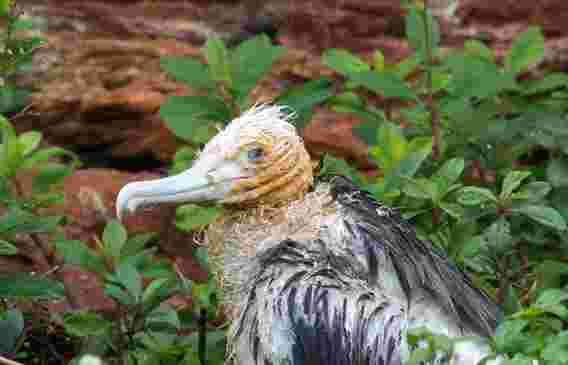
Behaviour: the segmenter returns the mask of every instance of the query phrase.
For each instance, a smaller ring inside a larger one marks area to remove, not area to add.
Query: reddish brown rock
[[[261,14],[269,14],[279,31],[278,38],[289,51],[254,92],[254,97],[260,100],[271,100],[290,84],[330,74],[330,70],[321,65],[319,52],[328,47],[347,48],[366,56],[376,49],[381,49],[389,62],[395,62],[412,52],[404,38],[404,12],[399,3],[388,0],[367,1],[357,0],[328,1],[320,0],[283,2],[274,0],[262,2],[256,0],[217,2],[193,1],[122,1],[99,0],[84,1],[20,0],[22,6],[46,24],[44,33],[50,44],[40,52],[34,72],[24,74],[19,83],[35,90],[28,113],[16,119],[19,130],[41,129],[52,144],[68,147],[101,148],[110,159],[141,156],[169,163],[179,143],[159,118],[156,110],[169,95],[191,95],[194,91],[168,77],[159,67],[159,58],[164,55],[200,56],[201,44],[211,33],[230,37]],[[460,47],[467,38],[481,38],[501,56],[509,48],[511,41],[530,24],[541,25],[547,37],[547,56],[544,65],[557,70],[566,70],[568,66],[568,29],[564,26],[568,12],[565,0],[527,1],[432,0],[431,4],[442,19],[443,47]],[[310,151],[331,151],[365,164],[366,154],[362,145],[344,126],[357,120],[346,121],[345,115],[326,112],[323,121],[316,118],[305,133]],[[315,136],[334,134],[334,144]]]

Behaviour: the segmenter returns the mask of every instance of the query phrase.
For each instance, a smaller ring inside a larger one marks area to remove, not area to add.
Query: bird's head
[[[269,105],[260,105],[252,108],[239,117],[230,122],[227,127],[210,140],[193,164],[191,168],[177,175],[157,180],[134,182],[123,187],[118,195],[116,204],[118,218],[141,207],[163,203],[219,203],[238,206],[277,205],[299,198],[307,191],[313,181],[311,160],[294,126],[289,123],[294,114],[289,112],[286,107]]]

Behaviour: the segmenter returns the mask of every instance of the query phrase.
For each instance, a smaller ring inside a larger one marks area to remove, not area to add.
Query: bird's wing
[[[482,336],[492,336],[501,315],[499,308],[484,292],[475,287],[466,274],[448,260],[445,254],[428,242],[418,239],[412,226],[405,221],[397,211],[383,206],[368,194],[358,188],[348,178],[337,176],[331,182],[331,195],[340,206],[341,223],[327,229],[337,231],[335,240],[341,240],[348,251],[346,255],[361,263],[370,284],[386,289],[385,282],[389,279],[388,275],[394,276],[403,299],[408,301],[410,321],[414,313],[420,318],[422,310],[428,310],[427,306],[434,306],[433,311],[443,314],[464,333],[470,333]],[[423,308],[412,308],[413,304],[417,306]]]
[[[371,290],[353,274],[350,264],[326,249],[323,242],[308,243],[287,240],[280,243],[255,258],[255,267],[249,281],[240,316],[233,324],[229,341],[238,364],[343,365],[400,365],[401,326],[404,316],[401,306],[388,300]]]

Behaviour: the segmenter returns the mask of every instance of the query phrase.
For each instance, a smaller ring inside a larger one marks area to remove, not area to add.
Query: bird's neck
[[[207,247],[213,267],[224,288],[238,286],[241,276],[246,274],[246,267],[250,266],[256,256],[261,252],[270,248],[287,239],[299,241],[310,242],[318,237],[323,220],[335,213],[336,208],[329,193],[329,187],[321,183],[316,190],[307,194],[302,198],[280,206],[259,206],[247,209],[229,209],[214,223],[205,231],[203,244]]]

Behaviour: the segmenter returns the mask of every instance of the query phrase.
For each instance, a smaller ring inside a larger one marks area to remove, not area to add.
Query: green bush
[[[15,87],[11,82],[11,77],[18,72],[25,71],[32,59],[33,52],[44,42],[43,38],[35,36],[25,37],[20,35],[20,32],[33,28],[34,24],[29,20],[22,17],[20,11],[14,2],[10,0],[0,0],[0,25],[2,23],[3,31],[0,35],[0,114],[16,112],[25,106],[25,99],[29,95],[29,91]]]
[[[439,47],[439,27],[428,9],[409,5],[406,21],[407,38],[415,52],[397,64],[387,64],[378,49],[369,62],[345,50],[331,49],[324,52],[322,62],[337,72],[337,80],[322,78],[291,87],[274,100],[291,107],[299,114],[297,125],[300,129],[309,121],[314,106],[320,104],[335,111],[357,116],[363,121],[354,130],[369,146],[369,156],[383,173],[374,177],[364,176],[344,161],[327,155],[323,160],[321,174],[346,174],[384,203],[399,209],[415,226],[422,237],[441,247],[502,305],[506,315],[492,340],[493,352],[509,355],[507,362],[527,364],[534,358],[545,364],[564,364],[568,355],[566,278],[568,274],[566,226],[568,215],[568,74],[552,72],[537,80],[520,77],[544,57],[544,36],[533,26],[519,36],[501,63],[481,41],[467,41],[462,49],[444,53]],[[0,203],[7,208],[0,218],[0,255],[18,254],[18,237],[27,234],[53,266],[65,262],[96,274],[115,306],[111,315],[82,310],[50,318],[81,344],[81,351],[95,352],[115,363],[198,363],[221,364],[224,356],[224,328],[209,327],[206,320],[214,316],[221,296],[211,276],[208,283],[191,283],[164,262],[154,260],[156,248],[148,245],[152,235],[129,236],[118,222],[110,220],[96,248],[63,239],[62,229],[67,217],[41,214],[41,209],[62,201],[56,187],[79,163],[74,155],[57,147],[39,149],[41,134],[34,131],[17,135],[8,121],[0,117]],[[201,91],[199,96],[171,96],[159,111],[169,128],[188,143],[176,153],[172,174],[187,168],[198,150],[222,125],[253,104],[249,94],[283,54],[283,48],[272,45],[266,36],[258,36],[228,50],[220,39],[210,39],[203,50],[207,66],[191,58],[163,57],[161,66],[174,77]],[[0,352],[23,354],[22,343],[27,333],[23,324],[26,316],[12,304],[17,301],[59,299],[69,295],[56,273],[22,274],[0,278],[0,297],[9,299],[0,310]],[[17,30],[31,25],[16,15],[10,1],[0,0],[0,16],[7,18],[8,30],[2,40],[0,114],[17,111],[24,101],[9,83],[9,76],[24,67],[40,40],[16,38]],[[429,345],[412,355],[410,364],[433,358],[435,351],[450,351],[453,340],[421,330],[408,334],[411,344],[423,340]],[[217,207],[180,206],[175,225],[189,231],[210,222],[221,213]],[[175,294],[193,295],[196,304],[192,310],[176,310],[166,303]],[[31,194],[25,196],[15,176],[24,169],[35,169]],[[208,268],[206,251],[197,249],[196,258]],[[385,102],[383,107],[373,102],[378,94]],[[53,249],[62,261],[53,260]]]
[[[547,364],[564,364],[568,345],[564,324],[567,316],[565,279],[568,265],[561,257],[566,253],[566,220],[568,216],[568,119],[568,74],[551,72],[537,80],[520,77],[544,57],[544,38],[539,28],[531,27],[518,36],[501,64],[492,51],[479,41],[467,41],[464,47],[444,54],[439,47],[440,36],[438,23],[428,9],[409,5],[406,20],[406,37],[415,52],[397,64],[386,64],[380,50],[376,51],[370,63],[343,49],[329,49],[322,54],[323,63],[337,72],[341,80],[339,86],[328,79],[313,80],[285,92],[274,102],[287,104],[300,113],[299,129],[307,122],[314,105],[323,104],[336,111],[358,116],[362,121],[354,130],[369,146],[369,155],[383,173],[377,177],[363,176],[342,160],[325,156],[321,174],[341,173],[350,176],[363,188],[388,205],[399,208],[415,225],[421,236],[444,248],[456,263],[474,275],[475,281],[495,297],[507,314],[493,340],[494,352],[509,354],[511,363],[527,363],[531,359],[541,359]],[[230,51],[218,40],[210,40],[203,50],[209,66],[191,60],[165,58],[163,65],[166,70],[194,87],[202,88],[207,96],[171,97],[160,113],[172,131],[189,142],[207,142],[200,130],[216,122],[228,121],[247,105],[246,95],[282,51],[269,45],[267,38],[260,36]],[[431,358],[436,350],[446,351],[449,339],[418,330],[410,340],[426,339],[429,346],[412,357],[411,364]],[[264,52],[251,52],[258,63],[254,78],[239,76],[242,51],[262,48]],[[403,101],[402,107],[381,109],[367,96],[377,94],[385,101]],[[194,153],[180,150],[177,171],[191,161]],[[195,211],[190,220],[195,223]]]

